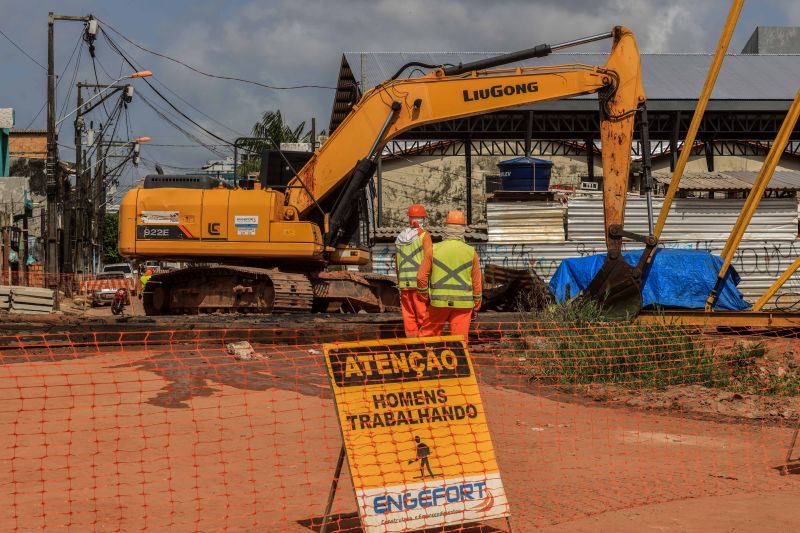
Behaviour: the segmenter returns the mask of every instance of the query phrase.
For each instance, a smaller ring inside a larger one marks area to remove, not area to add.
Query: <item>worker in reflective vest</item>
[[[424,206],[417,204],[413,204],[408,208],[409,227],[403,230],[398,236],[395,242],[396,250],[396,267],[405,333],[407,337],[418,337],[423,324],[427,319],[427,303],[417,291],[417,277],[419,269],[425,258],[429,261],[432,253],[432,241],[430,235],[423,227],[426,217],[426,212]]]
[[[467,222],[462,211],[450,211],[446,217],[443,240],[434,245],[431,260],[423,262],[418,275],[417,284],[418,290],[430,303],[428,319],[422,329],[422,336],[437,336],[442,334],[445,324],[449,322],[451,335],[463,335],[467,341],[471,321],[480,307],[481,302],[482,280],[478,257],[474,249],[463,241]]]
[[[145,287],[148,282],[153,274],[153,270],[149,267],[145,272],[140,278],[140,289],[139,298],[141,298]]]

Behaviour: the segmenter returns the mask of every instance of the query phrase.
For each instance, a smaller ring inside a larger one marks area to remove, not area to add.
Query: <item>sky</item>
[[[494,52],[511,51],[601,33],[620,23],[634,30],[642,53],[713,53],[731,4],[729,0],[401,0],[348,0],[326,1],[294,0],[195,0],[83,1],[0,0],[0,47],[0,107],[15,107],[17,128],[45,128],[47,17],[49,10],[62,15],[95,15],[103,32],[135,63],[155,73],[149,81],[176,107],[209,132],[226,141],[247,135],[264,110],[280,110],[291,126],[316,116],[317,130],[327,129],[342,52]],[[142,148],[142,166],[127,171],[123,182],[151,172],[155,160],[169,172],[189,172],[207,161],[229,155],[224,143],[182,118],[140,80],[133,80],[136,92],[117,134],[119,138],[147,136],[153,140]],[[57,92],[59,118],[76,108],[74,82],[96,82],[87,45],[77,45],[83,29],[81,22],[56,22],[55,69],[61,76]],[[746,2],[728,52],[739,53],[756,26],[800,25],[800,3],[796,0],[750,0]],[[95,66],[100,83],[107,83],[132,71],[101,35],[96,42]],[[273,86],[317,85],[323,87],[280,90],[204,76],[178,64],[138,49],[125,38],[153,51],[167,55],[207,73],[250,80]],[[63,158],[74,159],[70,151],[73,141],[72,119],[67,118],[59,134]],[[144,103],[140,94],[186,131],[180,131]],[[595,51],[608,49],[607,41],[570,51]],[[100,107],[88,118],[97,128],[105,115]],[[6,39],[11,39],[31,57],[25,55]],[[77,71],[75,58],[81,53]]]

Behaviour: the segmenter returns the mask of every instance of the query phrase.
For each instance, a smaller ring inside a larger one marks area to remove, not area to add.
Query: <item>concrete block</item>
[[[11,306],[11,312],[35,312],[48,313],[52,312],[52,306],[45,306],[33,304],[25,303],[18,303],[12,301]]]
[[[15,314],[49,314],[53,311],[50,310],[46,310],[42,308],[35,307],[34,309],[22,309],[14,308],[10,309],[10,313]]]
[[[12,288],[14,294],[25,296],[33,296],[48,297],[52,298],[54,294],[52,289],[43,288],[37,287],[26,287],[14,286]]]
[[[36,305],[53,307],[53,297],[43,297],[32,295],[26,295],[12,294],[11,300],[14,304],[19,303],[31,304]]]

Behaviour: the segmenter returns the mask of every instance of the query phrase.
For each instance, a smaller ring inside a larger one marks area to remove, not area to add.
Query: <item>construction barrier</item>
[[[101,289],[113,289],[126,288],[131,294],[136,294],[137,286],[137,282],[134,278],[114,279],[99,279],[95,276],[85,276],[80,279],[79,284],[80,293],[84,295],[90,295],[95,291]]]
[[[748,528],[742,517],[781,516],[785,527],[797,526],[796,499],[800,491],[800,465],[786,456],[800,412],[800,343],[797,330],[740,333],[709,328],[601,323],[579,317],[520,319],[475,325],[469,341],[470,367],[454,352],[427,352],[419,340],[391,343],[395,359],[387,355],[386,342],[402,335],[398,324],[347,323],[330,327],[322,316],[291,326],[288,319],[273,327],[179,331],[82,331],[65,334],[24,334],[0,336],[0,457],[1,531],[35,530],[319,531],[343,443],[343,429],[349,432],[347,455],[332,503],[329,531],[360,531],[352,471],[369,486],[387,486],[399,470],[418,476],[423,487],[412,492],[376,494],[370,501],[387,530],[407,531],[403,521],[435,502],[455,502],[483,512],[506,501],[508,518],[488,519],[482,526],[518,532],[561,524],[559,531],[664,528],[688,530]],[[371,388],[358,399],[383,414],[361,417],[346,394],[334,398],[334,388],[369,372],[369,384],[380,387],[404,367],[399,354],[405,354],[405,386],[414,386],[414,379],[458,378],[416,393],[388,388],[382,397]],[[448,478],[469,472],[494,472],[502,479],[503,501],[480,485],[432,487],[446,471]],[[379,340],[384,344],[336,367],[326,363],[326,355],[344,349],[328,343]],[[373,447],[386,452],[368,466],[350,461]],[[457,453],[436,452],[449,435],[458,446]],[[484,419],[489,432],[470,426]],[[493,531],[465,525],[457,531]],[[433,431],[426,425],[432,420],[443,422]]]

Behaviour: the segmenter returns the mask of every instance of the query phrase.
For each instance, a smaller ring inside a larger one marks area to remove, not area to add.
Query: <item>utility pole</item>
[[[74,272],[83,273],[85,252],[84,247],[84,228],[86,223],[85,219],[86,215],[85,207],[86,201],[86,193],[84,170],[82,162],[82,136],[84,119],[82,110],[83,106],[82,86],[79,82],[77,85],[77,112],[74,127],[75,132],[74,136],[75,152],[75,174],[76,178],[75,191],[77,194],[77,200],[75,203],[75,214],[73,227],[75,238],[74,245],[72,249]]]
[[[97,145],[95,152],[95,164],[92,195],[92,213],[93,243],[98,266],[102,259],[103,243],[103,225],[100,216],[101,196],[105,190],[104,184],[105,176],[105,158],[103,154],[103,137],[102,135],[103,127],[101,123],[100,128],[100,133],[96,141]]]
[[[21,239],[22,239],[21,249],[22,253],[22,257],[19,264],[22,275],[22,279],[21,284],[25,286],[30,286],[30,281],[27,262],[29,255],[28,241],[29,235],[29,229],[27,211],[23,207],[23,216],[22,223],[23,223]]]
[[[45,269],[46,285],[55,286],[58,290],[59,282],[59,274],[61,270],[60,257],[60,241],[59,237],[60,223],[59,211],[63,209],[64,185],[62,177],[59,171],[56,124],[56,99],[55,95],[56,79],[54,63],[54,25],[56,20],[89,23],[89,30],[90,36],[96,34],[96,20],[89,16],[70,16],[58,15],[48,12],[48,57],[47,80],[47,143],[46,178],[46,224]]]
[[[11,214],[3,211],[0,215],[0,225],[2,228],[2,279],[1,283],[4,285],[12,285],[10,262],[10,228]]]
[[[47,86],[47,147],[46,172],[46,227],[45,272],[46,286],[58,285],[57,278],[59,272],[58,257],[58,177],[56,171],[58,154],[56,145],[55,116],[55,83],[54,60],[54,27],[55,15],[51,11],[48,15],[48,63]]]

